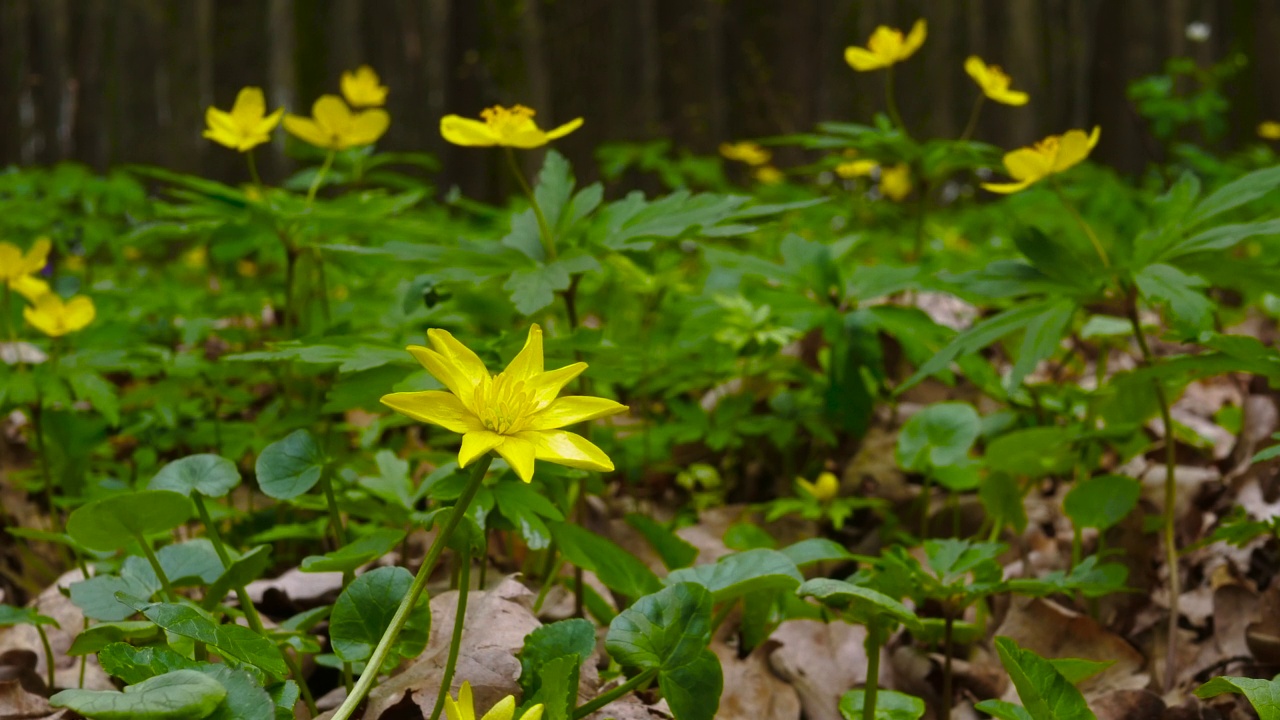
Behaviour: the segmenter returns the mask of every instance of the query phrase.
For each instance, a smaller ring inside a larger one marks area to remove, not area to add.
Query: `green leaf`
[[[161,630],[155,623],[148,621],[120,621],[95,624],[78,634],[67,652],[68,656],[79,656],[99,652],[110,644],[133,640],[139,642],[150,642],[161,635]]]
[[[854,556],[843,546],[827,538],[810,538],[781,549],[780,552],[786,556],[799,568],[818,563],[829,562],[839,562],[851,560]]]
[[[1105,661],[1098,661],[1076,658],[1057,658],[1049,660],[1055,669],[1069,682],[1075,685],[1090,677],[1102,672],[1114,664],[1115,660]]]
[[[294,709],[301,696],[301,689],[294,680],[286,680],[286,681],[270,685],[266,689],[275,707],[275,720],[294,720],[295,716]]]
[[[160,549],[156,554],[163,571],[174,586],[206,585],[215,581],[223,572],[223,567],[220,559],[210,540],[206,538],[197,538],[185,542],[168,545]],[[154,576],[153,569],[148,565],[144,565],[137,574],[149,583]],[[160,586],[158,578],[154,578],[154,586]]]
[[[176,635],[188,637],[213,647],[223,656],[254,665],[274,677],[284,677],[287,673],[287,668],[279,649],[267,638],[245,627],[232,624],[217,624],[194,606],[164,602],[150,603],[120,594],[121,601],[131,605],[158,626]]]
[[[118,591],[137,597],[148,598],[158,589],[131,575],[117,575],[99,575],[71,584],[69,589],[71,602],[84,613],[86,617],[97,621],[108,622],[122,621],[134,615],[136,611],[131,607],[120,602],[115,596]]]
[[[1212,323],[1213,304],[1200,289],[1208,283],[1201,278],[1169,265],[1157,263],[1145,267],[1134,275],[1134,280],[1140,292],[1147,300],[1166,303],[1173,317],[1179,324],[1197,330],[1209,329]]]
[[[666,584],[696,583],[705,587],[712,593],[713,601],[717,603],[738,598],[748,593],[770,589],[792,591],[805,581],[794,562],[786,555],[779,551],[767,549],[754,549],[725,556],[713,563],[672,571],[665,580]]]
[[[204,602],[205,609],[211,609],[225,597],[235,587],[246,585],[250,582],[259,578],[271,566],[271,545],[258,545],[240,557],[232,560],[231,564],[210,586],[205,595]]]
[[[213,679],[223,686],[227,693],[226,697],[213,714],[208,716],[208,720],[274,720],[276,716],[275,705],[271,697],[248,671],[219,664],[207,663],[197,668],[199,672]]]
[[[526,707],[536,704],[542,704],[544,709],[543,720],[569,720],[576,705],[578,690],[581,660],[573,656],[561,656],[547,661],[538,667],[537,671],[540,684],[537,694],[525,693]],[[523,718],[523,712],[518,715]]]
[[[1042,362],[1057,353],[1063,338],[1077,309],[1077,304],[1073,299],[1067,298],[1053,302],[1026,323],[1023,341],[1019,349],[1016,362],[1005,382],[1006,387],[1014,388]]]
[[[108,674],[121,680],[128,685],[133,685],[174,670],[197,668],[200,663],[182,656],[168,647],[161,645],[155,645],[136,648],[126,643],[117,642],[105,646],[98,654],[98,659],[103,668]]]
[[[644,563],[609,540],[577,525],[566,523],[554,523],[552,527],[552,533],[564,557],[573,565],[595,573],[604,585],[628,598],[639,598],[662,589],[662,582]]]
[[[875,618],[880,617],[888,618],[914,629],[919,627],[919,619],[913,611],[894,598],[872,589],[840,580],[828,578],[813,578],[801,585],[796,593],[802,597],[812,597],[823,603],[839,610],[859,624],[865,624]]]
[[[1012,476],[1024,478],[1040,478],[1065,472],[1071,469],[1076,457],[1073,445],[1075,433],[1065,427],[1050,426],[1019,429],[1002,435],[986,444],[984,459],[989,471],[1006,473]]]
[[[676,720],[713,720],[717,713],[723,688],[723,672],[718,657],[709,649],[703,648],[691,662],[659,672],[659,686]]]
[[[926,709],[923,700],[917,697],[896,691],[880,689],[877,693],[874,712],[875,720],[920,720]],[[860,689],[848,691],[839,700],[839,711],[845,720],[862,720],[865,700],[865,691]]]
[[[610,656],[625,667],[642,670],[674,668],[694,662],[710,641],[712,596],[703,586],[693,583],[677,583],[650,595],[640,598],[635,604],[623,611],[611,622],[606,638],[606,648]]]
[[[1019,533],[1026,529],[1027,517],[1020,488],[1011,475],[999,472],[990,472],[982,481],[978,489],[979,498],[988,515],[1003,525],[1010,525]]]
[[[1258,714],[1260,720],[1280,720],[1280,680],[1276,679],[1269,680],[1241,677],[1223,676],[1212,679],[1195,690],[1195,695],[1201,699],[1209,698],[1226,693],[1243,693]]]
[[[665,567],[671,570],[690,566],[696,559],[699,552],[695,547],[678,536],[664,525],[646,515],[638,513],[630,513],[625,516],[626,523],[642,534],[659,555]]]
[[[214,454],[197,454],[173,461],[164,466],[150,481],[148,488],[152,490],[170,490],[189,495],[196,492],[207,497],[223,497],[240,482],[241,476],[235,464],[230,460]]]
[[[289,500],[308,492],[319,481],[325,465],[325,457],[312,435],[305,430],[297,430],[284,438],[267,446],[257,458],[255,470],[260,488],[266,495],[279,500]]]
[[[928,565],[945,586],[960,579],[968,573],[984,566],[994,564],[997,557],[1008,548],[1003,543],[979,542],[951,538],[926,540],[923,547]]]
[[[64,690],[50,698],[50,706],[68,708],[92,720],[201,720],[210,716],[227,695],[226,689],[215,679],[195,670],[177,670],[125,688],[124,692],[76,690]]]
[[[994,642],[1001,661],[1012,680],[1027,712],[1033,720],[1096,720],[1096,717],[1088,707],[1082,695],[1054,666],[1051,662],[1028,650],[1019,647],[1008,637],[997,637]]]
[[[187,495],[167,490],[146,490],[137,492],[113,496],[90,502],[72,512],[67,521],[66,530],[71,537],[86,548],[107,551],[119,549],[133,542],[136,536],[164,532],[184,523],[190,518],[193,510]]]
[[[333,650],[345,662],[362,662],[367,660],[390,624],[397,609],[413,583],[413,574],[401,567],[389,566],[372,570],[356,578],[341,594],[335,604],[330,619],[330,634]],[[393,662],[420,654],[426,644],[431,622],[430,610],[425,592],[411,612],[388,657]]]
[[[33,608],[22,608],[5,604],[0,604],[0,627],[5,627],[23,624],[36,626],[49,625],[56,627],[60,627],[58,622],[54,619],[40,614]]]
[[[975,704],[975,709],[988,714],[999,720],[1033,720],[1032,716],[1022,706],[1002,700],[988,699]]]
[[[898,461],[902,468],[909,471],[926,472],[932,469],[956,464],[966,457],[977,438],[981,427],[981,419],[973,406],[962,402],[943,402],[930,405],[911,416],[899,433],[896,453]]]
[[[1272,192],[1280,183],[1280,165],[1251,172],[1225,185],[1212,193],[1199,203],[1185,220],[1186,226],[1190,227]]]
[[[1077,528],[1089,527],[1104,530],[1113,527],[1126,517],[1136,507],[1141,495],[1141,483],[1136,479],[1121,475],[1105,474],[1088,478],[1078,483],[1068,492],[1063,501],[1063,509]]]
[[[543,682],[542,669],[554,659],[571,656],[575,659],[574,668],[575,681],[572,685],[576,694],[576,672],[579,666],[590,658],[595,649],[596,643],[595,626],[587,620],[577,618],[560,621],[539,627],[525,637],[524,644],[519,656],[522,669],[519,680],[525,698],[531,698],[537,693]]]
[[[88,402],[105,417],[112,427],[117,427],[120,422],[120,402],[115,385],[98,373],[85,369],[78,369],[70,374],[66,378],[76,398]]]
[[[565,518],[560,510],[543,495],[530,485],[520,481],[505,481],[493,486],[492,490],[496,505],[502,515],[515,526],[531,550],[543,550],[550,546],[551,534],[542,518],[561,522]]]
[[[334,551],[318,556],[309,556],[303,559],[299,569],[305,572],[349,572],[385,555],[405,538],[406,534],[404,530],[393,528],[377,528],[367,535]]]
[[[1221,252],[1229,249],[1250,237],[1280,234],[1280,218],[1264,221],[1217,226],[1187,238],[1177,240],[1152,260],[1170,260],[1199,252]]]

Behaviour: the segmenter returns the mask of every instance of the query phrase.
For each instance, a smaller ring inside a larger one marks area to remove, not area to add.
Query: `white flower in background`
[[[1211,35],[1211,25],[1202,21],[1195,21],[1188,24],[1185,30],[1185,36],[1190,41],[1198,43],[1202,43],[1208,40]]]

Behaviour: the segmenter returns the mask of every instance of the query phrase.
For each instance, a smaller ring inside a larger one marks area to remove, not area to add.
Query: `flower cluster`
[[[92,300],[86,296],[77,296],[65,301],[43,280],[36,276],[47,266],[51,245],[49,238],[39,238],[25,253],[15,245],[0,241],[0,284],[4,285],[6,297],[10,292],[17,293],[30,303],[22,312],[27,322],[38,330],[52,337],[59,337],[82,329],[92,322],[96,313]]]

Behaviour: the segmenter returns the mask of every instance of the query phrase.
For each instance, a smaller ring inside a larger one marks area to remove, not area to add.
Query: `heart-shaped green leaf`
[[[361,662],[367,660],[389,625],[398,607],[412,585],[413,577],[409,571],[400,567],[389,566],[375,569],[356,578],[341,594],[335,604],[330,619],[330,636],[334,652],[345,662]],[[425,646],[430,628],[430,611],[425,593],[412,611],[391,652],[391,661],[418,655]]]
[[[226,689],[216,680],[196,670],[176,670],[125,688],[124,692],[77,690],[64,690],[50,698],[50,706],[68,708],[92,720],[202,720],[210,716],[227,695]]]
[[[769,589],[792,591],[804,581],[794,562],[782,552],[766,549],[753,549],[723,557],[717,562],[674,571],[666,579],[666,583],[695,582],[707,588],[712,594],[714,602],[722,602],[740,597],[749,593]]]
[[[572,657],[575,661],[574,670],[590,657],[596,646],[595,628],[591,622],[580,618],[564,620],[541,626],[526,636],[523,647],[519,655],[522,671],[519,679],[525,697],[531,698],[538,692],[542,682],[542,668],[552,660],[563,657]]]
[[[187,495],[169,490],[146,490],[133,493],[117,495],[90,502],[71,513],[66,524],[67,533],[85,548],[108,551],[118,549],[132,543],[136,536],[164,532],[185,523],[192,516],[192,507]]]
[[[913,415],[904,425],[899,434],[896,452],[899,464],[906,471],[925,472],[957,463],[966,456],[979,434],[981,419],[972,405],[960,402],[943,402],[930,405]]]
[[[157,590],[137,578],[123,573],[119,576],[111,575],[99,575],[70,585],[70,599],[88,618],[99,621],[112,622],[125,620],[137,613],[134,609],[118,601],[115,594],[121,592],[141,598],[148,598]]]
[[[218,682],[227,692],[225,699],[208,718],[208,720],[276,720],[276,707],[271,697],[252,675],[245,670],[220,664],[206,663],[199,666],[198,671]]]
[[[841,562],[850,560],[854,557],[845,547],[827,538],[810,538],[781,549],[780,552],[791,560],[798,568],[822,562]]]
[[[1121,475],[1105,474],[1084,479],[1071,488],[1063,500],[1063,509],[1077,528],[1089,527],[1104,530],[1111,528],[1122,520],[1136,507],[1141,495],[1141,483],[1136,479]]]
[[[658,676],[659,686],[676,720],[713,720],[716,716],[723,687],[723,672],[718,657],[711,650],[704,648],[689,663],[664,669]]]
[[[161,602],[150,603],[121,594],[117,597],[123,602],[132,606],[158,626],[174,634],[190,638],[216,648],[222,655],[254,665],[274,677],[284,677],[287,673],[287,668],[279,649],[267,638],[245,627],[238,625],[216,623],[194,606],[182,604]]]
[[[297,430],[284,438],[267,446],[257,458],[255,470],[260,488],[266,495],[279,500],[288,500],[304,494],[317,484],[324,469],[325,457],[312,435],[305,430]]]
[[[365,536],[334,551],[318,556],[309,556],[303,559],[300,568],[303,572],[344,572],[353,571],[361,566],[385,555],[405,538],[405,531],[393,528],[379,528]]]
[[[241,476],[235,464],[230,460],[214,454],[197,454],[173,461],[164,466],[150,481],[148,488],[152,490],[170,490],[189,495],[194,493],[213,498],[223,497],[241,482]]]

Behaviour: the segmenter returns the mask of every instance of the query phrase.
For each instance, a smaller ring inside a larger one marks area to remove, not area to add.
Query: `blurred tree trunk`
[[[69,83],[69,19],[66,0],[42,0],[35,3],[36,44],[39,67],[36,95],[38,157],[44,162],[54,162],[71,157],[71,131],[72,107]]]
[[[22,108],[28,101],[28,79],[30,74],[28,34],[30,9],[27,0],[12,0],[0,3],[0,82],[0,128],[5,128],[6,132],[0,132],[0,162],[32,163],[36,160],[30,150],[30,123],[23,117]]]
[[[267,45],[268,59],[266,92],[270,112],[279,107],[289,108],[294,112],[306,112],[298,103],[296,92],[297,69],[295,64],[296,36],[295,4],[293,0],[267,0]],[[285,132],[275,133],[271,148],[272,152],[266,155],[263,169],[271,176],[282,176],[286,171],[284,156]]]

